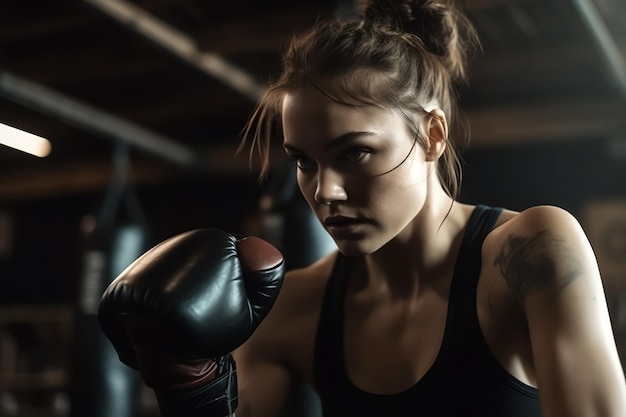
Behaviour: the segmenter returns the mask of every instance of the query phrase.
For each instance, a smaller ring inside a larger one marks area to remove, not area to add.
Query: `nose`
[[[347,194],[345,190],[342,177],[330,169],[318,171],[317,180],[317,184],[314,197],[315,201],[323,205],[328,205],[338,201],[345,201],[347,198]]]

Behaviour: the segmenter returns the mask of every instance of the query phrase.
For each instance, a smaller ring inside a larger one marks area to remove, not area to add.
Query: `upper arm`
[[[542,407],[545,417],[568,416],[626,416],[626,390],[623,373],[616,348],[602,284],[594,253],[580,225],[569,213],[554,207],[538,207],[522,213],[507,225],[502,248],[495,262],[512,291],[522,306],[526,315]]]
[[[239,399],[236,413],[237,417],[278,417],[284,415],[294,382],[294,378],[286,362],[283,352],[285,348],[284,343],[284,332],[285,310],[288,310],[289,298],[285,293],[290,291],[286,277],[277,301],[266,317],[248,340],[232,353],[236,364]]]
[[[276,417],[286,415],[293,410],[296,394],[303,382],[311,382],[313,349],[319,306],[324,288],[324,277],[328,276],[333,263],[333,257],[329,256],[307,268],[292,270],[287,273],[277,300],[270,312],[250,338],[239,348],[233,354],[237,368],[239,403],[237,410],[237,417]]]
[[[292,397],[292,390],[295,384],[294,377],[288,369],[278,361],[259,353],[256,349],[255,342],[251,340],[233,352],[237,370],[237,379],[239,396],[238,407],[236,413],[237,417],[278,417],[284,415],[288,403],[288,399]]]

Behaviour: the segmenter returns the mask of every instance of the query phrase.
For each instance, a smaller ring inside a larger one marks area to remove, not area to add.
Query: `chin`
[[[372,244],[372,242],[364,240],[335,240],[338,250],[345,256],[352,257],[356,257],[368,255],[374,252],[380,248],[380,246],[376,246]]]

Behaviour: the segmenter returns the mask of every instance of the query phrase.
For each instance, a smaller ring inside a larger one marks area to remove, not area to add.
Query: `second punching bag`
[[[97,317],[97,309],[102,294],[111,281],[149,247],[147,227],[136,198],[128,183],[126,174],[128,153],[127,148],[118,148],[115,155],[114,175],[102,205],[95,216],[87,216],[82,223],[83,243],[83,256],[78,295],[75,306],[74,341],[72,351],[70,377],[70,417],[132,417],[137,415],[139,391],[141,382],[137,372],[120,362],[115,350],[100,329]]]
[[[335,243],[316,218],[297,187],[295,167],[292,163],[286,165],[270,182],[266,192],[261,198],[260,202],[262,219],[263,237],[271,242],[283,252],[287,270],[304,267],[312,263],[336,249]],[[299,387],[293,410],[289,411],[288,415],[303,417],[322,417],[321,404],[317,395],[308,385],[303,384]]]

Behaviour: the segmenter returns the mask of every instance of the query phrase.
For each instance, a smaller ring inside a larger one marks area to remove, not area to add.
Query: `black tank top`
[[[346,373],[343,344],[343,328],[345,285],[351,263],[350,258],[339,255],[327,286],[317,332],[314,361],[315,383],[322,405],[324,417],[402,417],[406,416],[427,417],[532,417],[541,416],[537,389],[523,383],[507,372],[497,361],[488,347],[479,326],[476,305],[476,291],[481,265],[481,249],[484,238],[493,227],[502,209],[477,206],[470,217],[462,242],[456,263],[449,295],[447,318],[442,344],[433,365],[415,385],[401,392],[389,395],[373,394],[361,390],[353,384]]]

